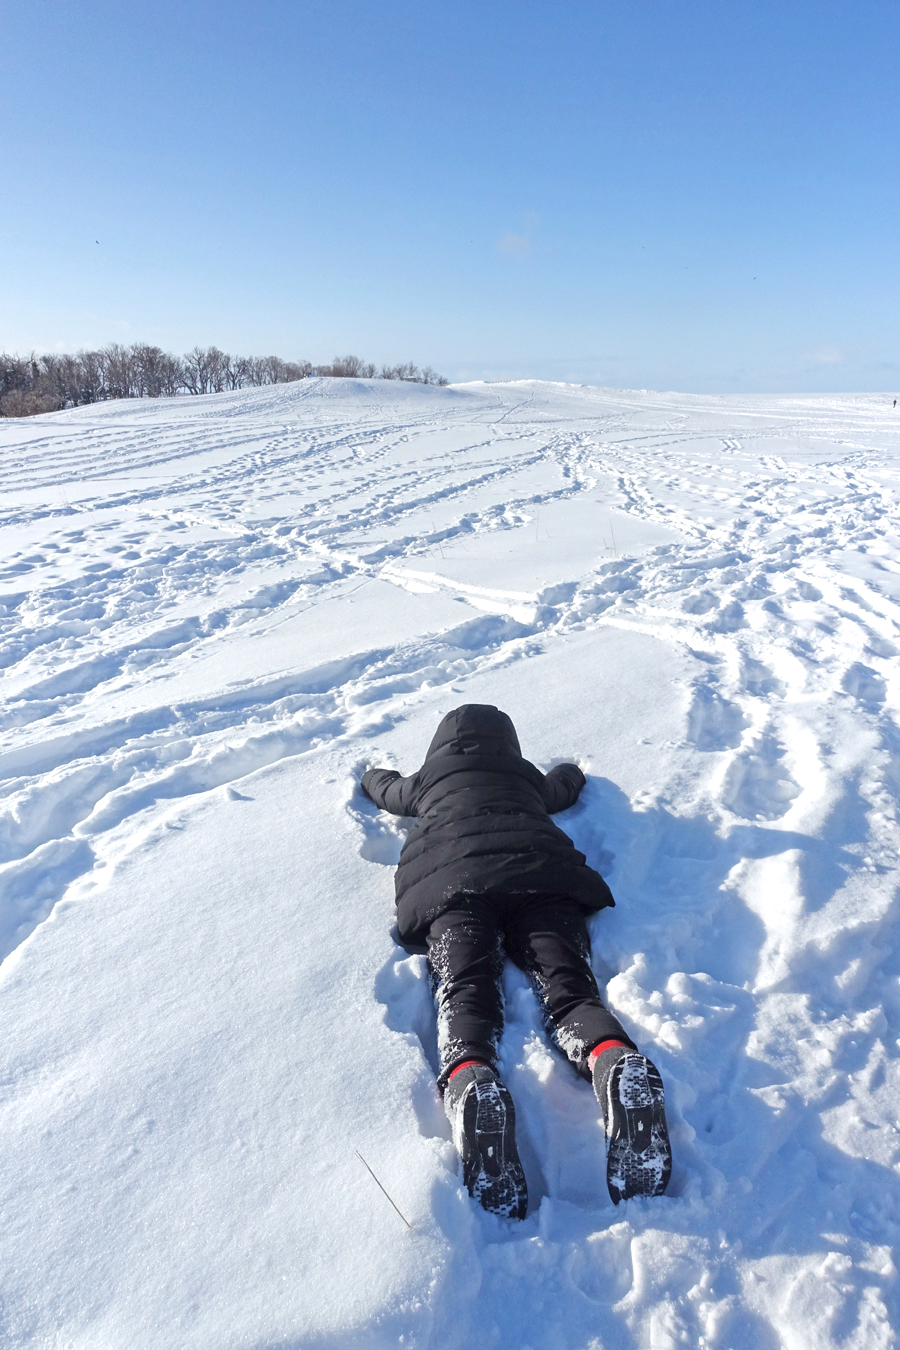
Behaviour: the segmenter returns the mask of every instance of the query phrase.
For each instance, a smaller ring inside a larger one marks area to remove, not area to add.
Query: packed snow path
[[[897,943],[900,590],[900,422],[885,397],[701,398],[523,383],[435,389],[374,381],[310,380],[296,385],[196,399],[116,403],[0,425],[3,717],[0,751],[0,1003],[3,1011],[0,1344],[16,1347],[369,1350],[390,1346],[519,1350],[883,1348],[894,1345],[899,1306],[892,1254],[900,1237],[900,954]],[[615,1010],[664,1073],[676,1162],[669,1196],[614,1209],[606,1192],[599,1112],[588,1088],[547,1046],[525,978],[509,972],[503,1070],[515,1099],[532,1207],[518,1227],[481,1214],[460,1189],[448,1128],[433,1087],[434,1026],[423,960],[391,946],[392,877],[404,826],[361,798],[357,778],[373,762],[414,770],[442,713],[464,702],[493,702],[511,713],[532,761],[579,760],[589,777],[581,802],[559,821],[607,877],[619,903],[593,921],[596,968]],[[408,1232],[355,1155],[358,1148],[413,1226]]]

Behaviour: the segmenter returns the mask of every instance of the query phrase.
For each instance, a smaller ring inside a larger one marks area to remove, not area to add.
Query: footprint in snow
[[[877,703],[884,702],[886,697],[886,683],[875,671],[861,663],[856,662],[848,668],[841,681],[841,688],[862,703]]]
[[[738,706],[724,698],[707,685],[698,685],[693,692],[693,701],[688,714],[688,738],[702,751],[718,751],[735,748],[740,744],[743,731],[749,724],[749,720]]]
[[[773,735],[764,735],[754,746],[737,755],[728,770],[722,790],[722,802],[736,814],[747,820],[763,819],[774,820],[782,817],[802,790],[783,764],[783,748]]]

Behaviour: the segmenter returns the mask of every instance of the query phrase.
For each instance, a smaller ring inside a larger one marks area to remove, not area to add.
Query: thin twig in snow
[[[399,1209],[369,1165],[358,1150],[355,1150],[357,1156],[366,1168],[395,1210],[409,1229],[412,1230],[412,1226]]]

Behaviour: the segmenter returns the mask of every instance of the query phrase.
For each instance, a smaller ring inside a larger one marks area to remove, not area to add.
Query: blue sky
[[[0,257],[0,348],[49,350],[144,339],[179,352],[197,343],[318,362],[348,350],[373,360],[428,362],[453,379],[527,377],[694,391],[887,390],[900,383],[900,97],[900,14],[883,0],[715,0],[518,0],[408,0],[244,3],[6,0],[0,44]]]

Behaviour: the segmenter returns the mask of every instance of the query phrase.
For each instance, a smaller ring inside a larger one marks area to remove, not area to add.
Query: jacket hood
[[[492,705],[473,704],[462,706],[448,713],[442,720],[428,749],[426,759],[445,755],[475,754],[521,758],[521,751],[514,725],[508,715]]]

